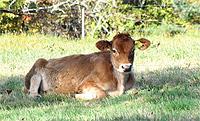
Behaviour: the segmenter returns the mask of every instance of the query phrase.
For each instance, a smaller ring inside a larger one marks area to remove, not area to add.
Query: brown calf
[[[75,94],[76,99],[77,98],[86,100],[102,98],[109,95],[112,96],[118,96],[122,94],[127,90],[132,89],[134,82],[134,76],[132,71],[131,71],[134,58],[135,45],[141,45],[140,48],[142,50],[146,49],[151,44],[148,40],[143,38],[134,41],[129,34],[121,33],[115,35],[112,41],[107,41],[103,40],[96,42],[96,47],[102,51],[86,55],[77,55],[67,56],[62,58],[46,60],[44,59],[38,59],[35,63],[31,69],[27,74],[25,78],[25,90],[28,90],[32,97],[38,96],[41,92],[53,92],[59,94]]]

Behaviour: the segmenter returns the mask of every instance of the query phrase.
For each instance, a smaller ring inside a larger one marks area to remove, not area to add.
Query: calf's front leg
[[[118,87],[116,91],[107,92],[109,93],[107,94],[113,97],[119,96],[123,94],[124,94],[125,90],[125,86],[123,85],[118,85],[121,87]]]
[[[99,87],[93,82],[89,81],[86,81],[88,82],[82,84],[79,88],[78,90],[82,91],[81,92],[80,94],[75,94],[75,98],[79,99],[86,100],[98,99],[103,98],[107,96],[106,92]]]
[[[118,82],[117,85],[117,90],[109,92],[108,93],[109,95],[113,97],[118,96],[119,96],[125,93],[125,91],[126,91],[132,88],[134,84],[134,77],[133,73],[131,73],[127,75],[125,74],[120,74],[117,81]]]

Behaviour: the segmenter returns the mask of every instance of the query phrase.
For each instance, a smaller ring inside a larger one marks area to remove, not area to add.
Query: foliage
[[[14,10],[22,9],[25,3],[25,0],[17,0],[12,4],[11,4],[13,0],[9,0],[10,9],[16,9]]]
[[[193,3],[189,3],[185,0],[180,0],[182,1],[177,0],[179,1],[175,1],[175,6],[174,6],[176,11],[177,11],[178,14],[179,12],[179,17],[182,18],[187,21],[193,23],[200,24],[200,4],[196,4],[195,2]]]
[[[17,32],[21,32],[22,30],[21,26],[22,22],[21,20],[20,22],[20,17],[17,15],[10,13],[4,13],[0,14],[0,33],[4,33],[11,32],[15,33]]]
[[[0,14],[0,33],[11,32],[28,32],[33,33],[37,32],[47,34],[60,35],[68,37],[80,37],[81,33],[81,10],[84,6],[85,10],[85,31],[88,36],[97,37],[107,36],[120,31],[127,31],[130,33],[134,33],[149,34],[144,32],[146,28],[147,30],[150,26],[166,24],[171,24],[183,27],[191,23],[199,23],[200,9],[199,4],[193,4],[194,0],[182,0],[184,1],[176,0],[141,0],[143,1],[137,0],[128,3],[121,1],[110,0],[104,1],[99,0],[95,1],[87,0],[81,1],[77,0],[73,1],[52,0],[42,1],[44,0],[39,0],[35,3],[31,2],[29,3],[25,3],[24,0],[18,0],[12,4],[11,3],[13,1],[8,1],[4,0],[4,2],[0,2],[0,6],[2,6],[5,10],[11,4],[10,8],[15,11],[11,18],[11,14]],[[16,13],[20,13],[19,15],[14,14]],[[30,18],[28,20],[25,18]]]
[[[1,0],[0,3],[0,9],[6,8],[7,6],[7,4],[5,4],[9,1],[7,0]]]
[[[0,11],[0,33],[5,33],[9,32],[18,33],[22,32],[23,27],[22,29],[23,23],[22,18],[19,14],[11,13],[13,12],[5,13]],[[11,1],[13,0],[2,0],[0,3],[0,10],[3,9],[12,9],[18,11],[18,9],[21,9],[24,4],[24,0],[18,0],[14,2]]]

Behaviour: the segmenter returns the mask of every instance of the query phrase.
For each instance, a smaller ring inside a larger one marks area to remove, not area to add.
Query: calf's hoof
[[[31,94],[30,92],[29,97],[32,98],[40,98],[43,97],[39,94]]]

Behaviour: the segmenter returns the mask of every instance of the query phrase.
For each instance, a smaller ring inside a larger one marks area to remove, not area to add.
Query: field
[[[45,121],[84,120],[120,120],[200,120],[200,30],[193,28],[183,34],[179,34],[172,36],[164,34],[150,35],[144,37],[152,41],[152,45],[145,51],[136,50],[134,68],[136,79],[135,89],[129,91],[125,94],[119,97],[112,98],[110,97],[100,100],[86,101],[78,100],[61,95],[47,95],[44,97],[36,99],[32,99],[22,93],[23,83],[23,79],[25,75],[29,70],[36,59],[41,57],[47,59],[60,57],[73,54],[85,53],[83,54],[99,51],[94,47],[97,40],[89,38],[82,40],[68,40],[64,38],[38,34],[30,35],[23,34],[17,35],[5,34],[7,35],[0,35],[0,120],[5,121],[15,121],[19,120],[30,121]],[[133,38],[137,39],[144,36],[135,35]]]

